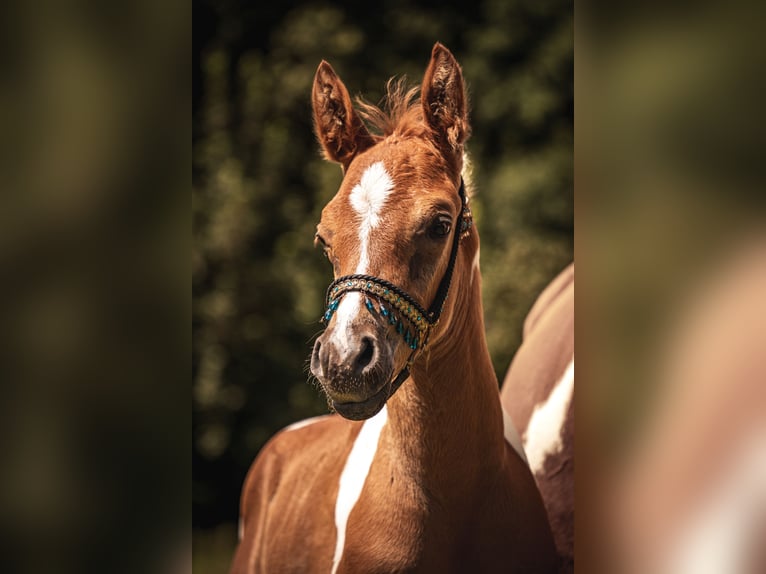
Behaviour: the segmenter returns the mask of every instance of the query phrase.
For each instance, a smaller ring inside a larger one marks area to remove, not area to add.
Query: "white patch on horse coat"
[[[355,441],[340,477],[338,496],[336,502],[335,513],[336,533],[336,544],[332,567],[332,574],[336,573],[342,557],[345,543],[346,528],[349,516],[359,498],[376,453],[380,434],[387,420],[387,411],[386,406],[375,416],[365,421]]]
[[[766,511],[766,429],[762,429],[740,445],[734,463],[724,474],[708,497],[691,518],[676,547],[665,572],[676,574],[715,574],[719,573],[742,574],[749,572],[747,552],[755,550],[753,543]]]
[[[524,449],[527,455],[531,470],[536,474],[542,470],[546,459],[550,456],[559,452],[562,448],[562,431],[573,394],[574,386],[574,359],[572,359],[560,380],[556,385],[545,402],[536,406],[532,414],[524,436]]]
[[[501,406],[503,418],[504,436],[506,440],[528,465],[528,461],[519,434],[510,414]]]
[[[369,238],[371,231],[379,225],[381,212],[383,207],[393,188],[393,182],[386,170],[383,162],[376,162],[367,168],[359,182],[351,191],[350,202],[355,211],[361,218],[358,232],[360,243],[360,258],[357,268],[357,273],[364,273],[369,263]]]
[[[382,209],[393,188],[393,182],[386,170],[383,162],[376,162],[366,169],[359,182],[352,190],[350,196],[350,203],[354,210],[361,218],[358,231],[360,252],[355,274],[366,274],[370,263],[369,240],[372,230],[380,224]],[[362,295],[357,292],[346,293],[335,312],[336,326],[334,332],[335,344],[344,344],[347,330],[361,308]]]
[[[315,423],[325,419],[331,415],[322,415],[320,416],[313,417],[296,422],[288,426],[283,429],[285,432],[297,430],[311,425]]]

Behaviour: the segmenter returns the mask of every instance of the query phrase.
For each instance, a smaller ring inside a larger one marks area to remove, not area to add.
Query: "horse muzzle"
[[[333,409],[343,417],[353,420],[363,420],[373,416],[382,409],[389,396],[391,378],[393,374],[392,346],[383,333],[373,325],[366,323],[356,326],[349,326],[345,329],[329,328],[315,343],[311,359],[311,371],[321,384]]]

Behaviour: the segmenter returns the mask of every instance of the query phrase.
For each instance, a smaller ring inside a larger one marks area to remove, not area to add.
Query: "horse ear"
[[[458,152],[470,133],[467,112],[467,96],[465,92],[463,77],[459,64],[450,51],[443,45],[437,42],[433,48],[430,62],[425,73],[421,90],[421,101],[426,122],[432,129],[438,140],[453,151]]]
[[[325,155],[329,160],[341,163],[345,171],[355,156],[371,146],[375,141],[354,109],[348,91],[329,63],[323,60],[320,64],[315,75],[312,93],[312,100],[315,132],[323,148]]]

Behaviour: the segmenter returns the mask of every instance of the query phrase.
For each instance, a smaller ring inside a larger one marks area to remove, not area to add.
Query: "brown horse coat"
[[[574,262],[551,282],[537,299],[525,320],[523,341],[506,374],[501,391],[503,405],[516,424],[546,507],[558,552],[562,561],[562,572],[572,572],[574,559],[574,407],[573,392],[574,316]]]
[[[457,225],[466,206],[460,196],[464,141],[468,136],[467,98],[459,64],[444,46],[436,44],[424,77],[419,103],[412,102],[412,93],[392,92],[389,114],[366,107],[366,118],[378,121],[383,136],[371,136],[352,105],[346,88],[326,61],[318,67],[313,93],[315,127],[326,156],[345,167],[341,189],[323,211],[316,238],[334,267],[335,278],[358,275],[381,277],[424,304],[433,301],[451,260],[455,267],[443,312],[431,331],[427,349],[416,355],[409,376],[397,391],[390,382],[413,355],[400,320],[396,330],[385,320],[378,302],[366,302],[359,292],[348,293],[329,308],[327,328],[315,343],[310,367],[337,411],[366,421],[350,421],[335,415],[292,426],[276,435],[259,453],[244,484],[241,507],[241,542],[232,564],[232,573],[293,573],[496,572],[542,573],[555,571],[555,551],[542,500],[523,456],[506,441],[498,387],[485,340],[478,259],[479,239],[476,229],[466,232]],[[453,261],[451,245],[459,246]]]

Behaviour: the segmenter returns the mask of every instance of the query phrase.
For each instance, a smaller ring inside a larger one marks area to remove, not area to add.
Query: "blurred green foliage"
[[[588,322],[578,334],[578,348],[598,350],[589,362],[588,379],[590,407],[586,419],[594,428],[591,450],[605,457],[623,458],[630,442],[641,438],[655,401],[663,391],[663,370],[669,360],[668,343],[677,323],[709,272],[750,242],[749,233],[765,229],[766,199],[763,170],[766,135],[761,110],[766,91],[761,72],[766,62],[762,45],[764,5],[743,6],[736,3],[712,4],[696,11],[653,10],[638,17],[624,13],[622,24],[591,28],[578,46],[578,68],[585,80],[578,81],[578,123],[587,127],[577,132],[578,171],[588,175],[586,184],[580,186],[578,200],[585,208],[578,214],[579,250],[588,255],[587,272],[580,275],[580,293],[588,294],[582,306]]]
[[[382,96],[387,78],[406,74],[412,83],[419,83],[434,41],[444,42],[462,63],[471,98],[473,135],[468,146],[474,165],[474,212],[482,240],[483,289],[488,341],[498,375],[501,379],[520,341],[522,321],[538,293],[573,257],[573,24],[571,3],[560,0],[527,2],[498,0],[471,2],[382,3],[372,9],[350,2],[287,2],[253,6],[235,1],[215,3],[211,0],[195,4],[193,191],[193,506],[195,527],[204,528],[236,520],[241,485],[249,465],[265,441],[282,425],[327,411],[323,397],[308,380],[307,361],[313,338],[319,333],[324,289],[332,278],[330,267],[311,243],[321,209],[337,190],[341,177],[339,166],[322,161],[312,130],[310,96],[312,78],[321,58],[330,61],[351,91],[376,103]]]

